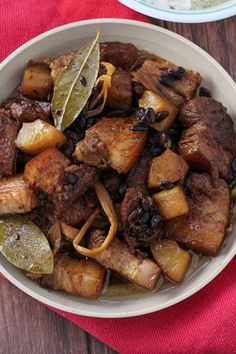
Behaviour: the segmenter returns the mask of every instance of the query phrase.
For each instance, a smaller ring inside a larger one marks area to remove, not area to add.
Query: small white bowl
[[[229,0],[217,5],[213,5],[202,9],[190,10],[178,10],[170,9],[168,5],[164,1],[160,0],[118,0],[118,1],[132,9],[153,18],[159,19],[167,21],[185,23],[200,23],[214,21],[230,17],[236,15],[236,0]]]
[[[45,33],[28,42],[19,48],[0,64],[0,98],[3,99],[11,95],[21,80],[23,69],[29,59],[41,59],[47,56],[55,56],[77,48],[94,38],[97,28],[101,31],[101,41],[113,41],[130,42],[140,48],[148,50],[187,68],[191,68],[200,72],[204,78],[203,85],[209,88],[212,92],[213,96],[225,105],[236,122],[235,109],[236,85],[223,68],[211,57],[204,51],[191,42],[180,36],[167,30],[151,25],[139,22],[120,19],[98,19],[68,24]],[[150,292],[142,296],[119,297],[107,299],[93,300],[72,296],[62,292],[49,290],[41,287],[36,283],[26,278],[21,271],[14,267],[1,255],[0,260],[0,271],[9,280],[19,288],[36,299],[55,308],[80,315],[111,318],[135,316],[160,310],[175,304],[181,301],[195,293],[206,285],[220,273],[234,256],[236,252],[236,231],[228,237],[218,256],[179,286],[174,286],[168,290],[157,293]]]

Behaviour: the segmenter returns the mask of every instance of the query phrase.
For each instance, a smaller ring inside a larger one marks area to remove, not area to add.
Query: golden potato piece
[[[188,247],[201,252],[207,255],[215,256],[221,247],[224,237],[228,221],[230,204],[230,195],[229,190],[225,181],[220,178],[217,186],[212,186],[210,175],[204,173],[204,174],[193,173],[188,177],[187,182],[188,191],[189,194],[187,198],[190,210],[189,215],[183,216],[167,221],[165,225],[165,236],[166,238],[175,240]]]
[[[157,113],[165,111],[169,113],[168,117],[162,121],[158,123],[151,124],[152,127],[161,132],[167,130],[172,124],[178,113],[179,109],[175,106],[169,101],[160,95],[157,94],[149,90],[145,90],[139,102],[139,107],[148,108],[150,108],[149,107],[153,109],[155,113]]]
[[[177,186],[169,190],[166,190],[156,193],[152,196],[156,204],[161,215],[166,219],[170,219],[174,218],[178,216],[187,214],[189,211],[189,207],[184,193],[181,187]]]
[[[157,241],[151,245],[151,251],[153,256],[155,260],[162,269],[165,275],[175,282],[182,282],[185,276],[191,261],[191,257],[189,253],[180,248],[177,242],[171,240],[163,239]]]
[[[51,73],[49,68],[46,64],[40,63],[29,62],[27,66],[24,71],[23,78],[20,89],[21,93],[28,98],[42,100],[46,99],[50,91],[52,86],[52,82]]]
[[[149,174],[148,179],[148,188],[156,188],[164,181],[172,182],[173,183],[183,179],[186,175],[189,169],[187,164],[183,158],[174,152],[170,149],[167,149],[161,156],[155,157],[151,161]]]
[[[64,134],[48,123],[42,120],[38,119],[33,122],[29,123],[23,123],[23,125],[19,132],[15,143],[18,148],[24,152],[30,154],[37,154],[48,148],[56,146],[62,145],[66,142],[66,138]]]
[[[12,214],[19,213],[25,213],[30,211],[37,206],[38,202],[36,197],[33,192],[28,185],[24,180],[22,175],[18,175],[16,176],[10,177],[0,180],[0,215]]]
[[[135,132],[130,129],[134,124],[138,124],[136,118],[127,118],[123,119],[119,118],[104,118],[98,122],[86,131],[85,138],[77,144],[73,157],[75,159],[90,165],[100,167],[108,165],[120,173],[127,173],[135,164],[138,160],[144,147],[147,136],[147,131],[141,131]]]
[[[33,158],[27,163],[25,167],[24,176],[25,180],[29,182],[30,186],[34,188],[42,190],[45,193],[51,196],[55,194],[56,189],[61,183],[64,176],[64,169],[70,164],[70,160],[65,157],[61,152],[54,148],[51,148],[44,151]]]

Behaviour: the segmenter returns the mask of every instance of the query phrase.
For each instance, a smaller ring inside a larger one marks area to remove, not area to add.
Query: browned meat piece
[[[31,122],[36,120],[37,119],[43,119],[41,120],[49,121],[51,110],[50,103],[37,101],[19,97],[12,100],[8,103],[12,116],[17,120],[21,122]]]
[[[127,189],[126,193],[121,205],[121,218],[123,226],[123,235],[125,240],[130,247],[131,251],[134,252],[136,247],[148,246],[162,234],[162,219],[157,210],[156,206],[151,198],[147,194],[145,186],[138,185],[140,186],[132,187]]]
[[[183,70],[175,65],[168,62],[168,61],[158,58],[155,60],[146,60],[143,64],[141,68],[137,70],[134,74],[135,79],[142,84],[145,88],[154,92],[158,94],[161,94],[178,107],[181,107],[185,101],[190,99],[194,97],[199,86],[201,82],[201,77],[199,73],[188,70]]]
[[[130,74],[123,70],[116,70],[112,76],[112,79],[111,86],[108,91],[108,95],[106,103],[106,107],[107,107],[114,110],[125,111],[129,111],[131,107],[132,101],[132,84]]]
[[[98,264],[90,260],[79,260],[71,258],[67,256],[58,256],[55,261],[54,269],[52,275],[44,276],[41,282],[42,282],[42,286],[51,288],[57,290],[63,290],[70,294],[82,296],[92,298],[98,298],[100,294],[103,287],[104,278],[105,274],[105,269]]]
[[[25,213],[30,211],[37,206],[38,202],[37,198],[24,180],[22,175],[18,175],[16,176],[10,177],[0,180],[0,215],[20,213]]]
[[[64,179],[61,185],[57,187],[58,196],[58,200],[64,204],[70,204],[74,202],[86,192],[89,188],[93,187],[98,178],[98,174],[96,168],[89,166],[85,164],[81,164],[79,165],[70,165],[64,169]]]
[[[230,203],[230,194],[227,186],[223,179],[219,179],[218,187],[213,187],[211,183],[211,177],[207,174],[201,174],[193,173],[187,180],[187,186],[189,191],[188,202],[190,208],[190,212],[188,216],[183,216],[167,221],[165,225],[167,238],[173,239],[194,250],[199,251],[207,255],[215,256],[221,247],[223,241],[228,220]]]
[[[79,226],[79,225],[82,221],[86,221],[91,214],[92,214],[93,210],[85,205],[84,205],[83,201],[79,200],[78,201],[74,203],[69,206],[62,209],[60,213],[59,219],[65,223],[72,226]]]
[[[15,145],[15,140],[17,136],[18,130],[19,128],[17,122],[11,119],[2,111],[0,114],[0,177],[12,176],[15,172],[16,162],[16,157],[17,149]]]
[[[127,43],[111,42],[107,42],[105,43],[101,43],[100,46],[100,53],[101,61],[109,62],[113,64],[114,66],[119,67],[127,71],[129,71],[135,63],[137,58],[137,48],[132,44]]]
[[[73,157],[78,161],[82,161],[89,165],[100,167],[106,167],[108,165],[120,173],[127,173],[134,165],[137,162],[144,147],[147,136],[147,131],[141,131],[135,132],[130,129],[136,121],[136,118],[127,118],[123,119],[119,118],[104,118],[98,122],[86,131],[85,138],[77,144]]]
[[[233,128],[233,123],[231,118],[227,113],[226,108],[220,103],[209,97],[198,97],[185,104],[181,111],[180,120],[186,129],[183,131],[181,139],[179,143],[179,152],[184,158],[190,166],[201,171],[205,171],[217,178],[220,173],[221,177],[228,179],[231,177],[231,172],[230,163],[235,154],[235,134]]]
[[[161,271],[159,267],[155,262],[150,259],[139,259],[132,254],[126,244],[115,237],[107,249],[98,255],[93,257],[96,261],[106,268],[114,271],[133,282],[142,287],[149,289],[154,289],[156,285],[160,275]],[[104,240],[104,236],[100,230],[96,230],[91,234],[89,244],[90,250],[98,247],[102,244]]]
[[[150,162],[151,158],[148,151],[145,150],[142,155],[140,159],[132,169],[129,174],[127,180],[127,187],[134,187],[140,185],[142,185],[146,190],[147,186],[147,183],[149,170]]]
[[[120,180],[119,175],[116,171],[112,170],[108,170],[103,172],[100,177],[101,182],[113,201],[119,199],[119,192]]]
[[[53,198],[57,198],[58,189],[59,187],[59,191],[64,178],[64,172],[65,168],[69,166],[70,160],[65,157],[62,153],[55,148],[51,148],[44,151],[33,158],[26,164],[24,173],[24,177],[26,181],[28,181],[31,186],[38,191],[42,191],[46,194]]]
[[[68,65],[70,61],[74,58],[75,54],[76,53],[72,52],[70,53],[64,54],[54,59],[47,58],[43,61],[50,67],[51,71],[51,76],[54,83],[59,76],[62,70]]]

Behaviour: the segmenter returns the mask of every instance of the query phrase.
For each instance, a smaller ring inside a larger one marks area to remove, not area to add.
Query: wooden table
[[[73,354],[99,353],[110,354],[116,353],[81,329],[58,315],[19,290],[12,285],[6,280],[0,278],[0,294],[1,298],[0,305],[0,353],[5,354]],[[236,17],[225,20],[204,24],[193,24],[193,25],[169,23],[162,21],[152,21],[158,25],[164,27],[180,34],[193,41],[213,56],[229,73],[236,80]]]

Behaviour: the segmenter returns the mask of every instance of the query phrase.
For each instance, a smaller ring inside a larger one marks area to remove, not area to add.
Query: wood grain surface
[[[99,354],[111,354],[115,352],[81,329],[53,312],[16,288],[6,280],[0,278],[0,353],[3,354],[69,354]],[[229,73],[236,80],[236,16],[230,19],[204,24],[184,24],[168,23],[163,21],[153,20],[154,24],[161,26],[180,34],[196,43],[214,57]]]

